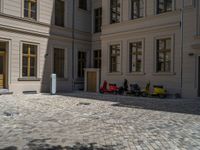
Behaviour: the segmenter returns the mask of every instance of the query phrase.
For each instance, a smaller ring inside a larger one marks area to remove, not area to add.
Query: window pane
[[[24,17],[31,18],[31,19],[35,19],[36,21],[37,17],[37,0],[24,0]]]
[[[110,18],[111,16],[110,22],[113,23],[119,23],[120,21],[120,0],[111,0],[110,3],[111,1],[110,6]]]
[[[55,25],[60,26],[62,26],[63,28],[64,24],[64,16],[65,8],[64,10],[65,4],[63,0],[56,0],[55,3]]]
[[[118,44],[114,45],[111,45],[110,48],[110,72],[120,72],[121,67],[119,66],[121,66],[120,59],[120,45]]]
[[[82,78],[83,76],[84,78],[84,69],[86,66],[86,52],[78,52],[78,77]]]
[[[165,38],[167,39],[161,39],[157,40],[157,72],[170,72],[171,70],[171,39],[169,38]]]
[[[140,18],[144,16],[144,1],[142,0],[132,0],[131,3],[131,7],[132,11],[131,9],[132,17],[132,19],[135,19]]]
[[[64,54],[65,56],[64,49],[60,49],[56,48],[54,50],[54,73],[58,76],[56,77],[63,78],[64,78],[64,65],[65,67],[64,62],[66,61],[64,61],[65,59]]]
[[[134,43],[130,43],[130,61],[129,59],[130,65],[130,72],[141,72],[142,70],[142,48],[143,50],[142,46],[142,42],[132,42]]]
[[[25,44],[23,44],[23,50],[22,54],[23,52],[22,63],[22,76],[25,77],[36,77],[37,75],[37,46],[33,45]]]
[[[79,8],[82,9],[87,10],[87,0],[79,0]]]
[[[163,13],[167,12],[172,11],[172,0],[157,0],[157,13],[160,14],[158,13]]]

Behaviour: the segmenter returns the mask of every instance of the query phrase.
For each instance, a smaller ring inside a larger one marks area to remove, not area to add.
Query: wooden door
[[[96,74],[97,76],[96,72],[88,72],[87,75],[87,91],[90,92],[96,92],[97,90],[97,79]]]
[[[5,86],[5,52],[0,52],[0,89],[3,89]]]

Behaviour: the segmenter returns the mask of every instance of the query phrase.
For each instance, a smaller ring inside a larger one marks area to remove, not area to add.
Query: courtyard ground
[[[105,95],[94,94],[88,93],[76,92],[71,94],[53,96],[44,94],[28,95],[12,95],[0,96],[0,150],[136,150],[158,150],[162,149],[181,150],[200,150],[200,100],[178,99],[137,98],[121,96]]]

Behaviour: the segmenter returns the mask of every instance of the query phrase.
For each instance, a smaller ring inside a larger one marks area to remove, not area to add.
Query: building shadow
[[[73,93],[69,93],[62,95],[71,97],[76,98],[88,99],[98,101],[106,101],[113,102],[112,106],[115,107],[123,107],[141,109],[145,109],[149,110],[160,111],[176,113],[191,114],[196,115],[200,115],[200,100],[194,99],[168,99],[150,98],[138,97],[128,96],[114,95],[106,94],[88,93],[79,92],[75,92]]]
[[[70,146],[53,145],[47,144],[45,138],[44,140],[42,139],[37,139],[30,141],[27,145],[27,150],[114,150],[114,146],[110,145],[105,145],[104,147],[104,145],[100,147],[95,143],[84,144],[82,143],[75,143],[74,145]]]
[[[17,150],[17,147],[13,146],[8,146],[10,147],[6,147],[2,149],[0,149],[1,150]]]

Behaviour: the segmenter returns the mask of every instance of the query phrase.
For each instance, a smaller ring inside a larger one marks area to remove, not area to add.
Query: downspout
[[[75,67],[74,63],[75,65],[74,61],[74,57],[75,45],[75,0],[71,0],[73,1],[73,5],[72,18],[72,90],[74,90],[75,82],[74,71],[75,71],[74,67]]]
[[[181,87],[180,91],[181,97],[182,95],[183,91],[182,93],[183,85],[183,52],[184,44],[183,46],[184,42],[183,43],[184,39],[184,0],[182,0],[181,16],[181,51],[180,55],[181,63],[180,61],[181,65],[180,63],[181,68],[180,66],[181,70],[181,73],[180,71],[181,75],[180,80]]]

